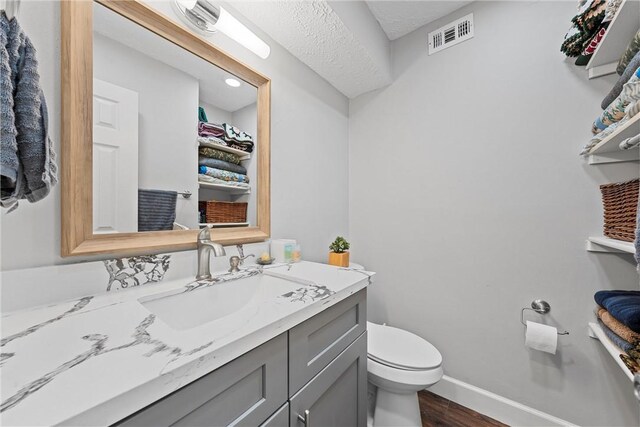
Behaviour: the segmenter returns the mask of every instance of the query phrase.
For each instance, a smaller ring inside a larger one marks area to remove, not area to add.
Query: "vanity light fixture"
[[[227,85],[232,87],[235,88],[239,87],[241,85],[240,81],[237,80],[233,78],[228,78],[224,81]]]
[[[222,7],[213,4],[207,0],[173,0],[172,4],[178,15],[182,19],[199,33],[205,36],[210,36],[218,30],[248,49],[261,58],[266,59],[270,53],[270,47],[261,39],[235,18],[226,10]]]

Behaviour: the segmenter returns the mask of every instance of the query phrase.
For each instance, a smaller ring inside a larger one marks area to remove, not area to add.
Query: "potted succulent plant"
[[[335,240],[330,246],[329,259],[329,264],[334,266],[347,267],[349,266],[349,254],[348,249],[350,248],[350,244],[342,236],[338,236]]]

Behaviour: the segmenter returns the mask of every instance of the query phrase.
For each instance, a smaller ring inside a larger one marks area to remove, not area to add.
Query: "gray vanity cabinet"
[[[160,427],[164,426],[195,427],[243,426],[252,427],[366,427],[367,372],[366,291],[363,289],[278,336],[118,423],[121,427]]]
[[[366,407],[367,389],[367,345],[365,333],[354,342],[290,399],[290,426],[321,427],[351,427],[366,426],[367,418]]]
[[[246,426],[259,426],[280,408],[288,400],[287,385],[287,334],[284,333],[275,338],[232,361],[222,367],[184,387],[117,424],[124,427],[143,427],[180,426],[180,427],[241,425]]]

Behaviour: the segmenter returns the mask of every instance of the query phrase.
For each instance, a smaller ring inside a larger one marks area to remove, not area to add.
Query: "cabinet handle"
[[[298,420],[302,422],[306,427],[311,427],[311,423],[310,412],[309,410],[305,410],[304,412],[304,416],[298,414]]]

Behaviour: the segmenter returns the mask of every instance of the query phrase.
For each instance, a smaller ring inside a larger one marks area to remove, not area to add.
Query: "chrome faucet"
[[[198,262],[198,266],[196,280],[206,280],[212,278],[210,270],[210,255],[213,250],[214,256],[218,257],[227,255],[222,245],[211,240],[210,233],[210,227],[205,227],[199,232],[197,240]]]

